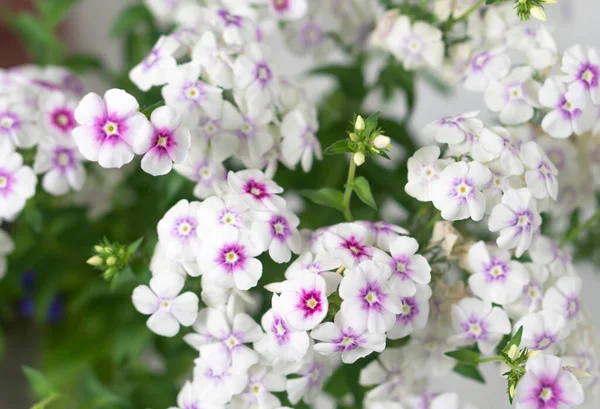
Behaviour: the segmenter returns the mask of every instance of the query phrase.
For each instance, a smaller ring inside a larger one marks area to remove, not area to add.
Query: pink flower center
[[[322,297],[323,297],[322,293],[316,289],[311,289],[309,290],[303,289],[299,295],[299,298],[297,303],[296,308],[303,312],[305,320],[306,319],[311,317],[315,314],[319,313],[323,311]]]
[[[52,113],[51,118],[51,122],[54,127],[59,129],[62,133],[70,133],[75,126],[75,121],[73,113],[70,109],[64,108],[58,108]]]
[[[261,183],[253,179],[249,179],[243,187],[244,192],[251,195],[254,199],[258,200],[262,200],[271,196],[267,191],[267,186],[263,183]]]
[[[228,244],[225,244],[220,250],[216,261],[226,273],[230,274],[235,272],[243,267],[247,258],[245,252],[245,246],[238,243],[232,243]]]

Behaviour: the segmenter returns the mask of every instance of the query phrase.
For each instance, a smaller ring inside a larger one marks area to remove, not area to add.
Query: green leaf
[[[146,349],[152,338],[152,334],[145,325],[140,325],[136,326],[126,325],[116,333],[114,346],[112,350],[115,363],[119,364],[132,361],[138,358],[144,351]]]
[[[104,69],[103,65],[100,59],[91,55],[79,54],[68,57],[64,62],[63,65],[73,71],[77,73],[85,73],[91,71],[100,71]]]
[[[405,70],[401,64],[395,62],[390,64],[381,71],[379,78],[377,82],[383,89],[384,95],[388,99],[392,97],[395,90],[400,90],[404,92],[406,99],[408,110],[407,116],[410,116],[414,108],[415,102],[415,80],[414,73]]]
[[[40,11],[44,17],[47,23],[53,26],[58,24],[63,21],[71,9],[76,4],[78,0],[38,0],[38,7]]]
[[[317,204],[326,206],[331,207],[342,212],[345,210],[342,204],[343,200],[343,194],[342,192],[332,188],[323,188],[318,190],[301,190],[299,193],[307,198],[313,202]]]
[[[454,372],[468,379],[470,379],[483,384],[485,383],[485,380],[477,367],[460,363],[458,363],[454,368]]]
[[[27,224],[29,224],[32,230],[37,233],[41,233],[43,225],[43,216],[42,212],[38,209],[32,206],[27,206],[23,213],[23,217]]]
[[[344,93],[348,96],[362,100],[367,93],[368,92],[364,84],[364,80],[361,65],[350,66],[336,65],[327,65],[329,66],[318,67],[308,72],[309,75],[326,75],[335,77]]]
[[[55,389],[44,375],[39,371],[29,367],[23,366],[23,371],[29,382],[35,395],[40,399],[44,399],[50,396],[55,393]]]
[[[61,45],[52,29],[38,16],[28,13],[20,13],[16,14],[10,13],[6,13],[6,22],[15,30],[19,33],[30,55],[36,62],[41,64],[58,63],[62,58],[62,50]]]
[[[51,404],[60,398],[60,395],[57,393],[51,393],[50,395],[41,401],[35,404],[30,408],[32,409],[45,409]]]
[[[369,136],[376,130],[380,113],[379,112],[375,112],[367,117],[365,120],[365,128],[364,133],[367,137]]]
[[[377,205],[373,196],[368,180],[364,177],[360,176],[360,177],[356,178],[353,185],[353,189],[357,194],[360,200],[372,208],[376,210],[377,209]]]
[[[350,147],[349,142],[346,138],[345,140],[341,140],[336,142],[329,146],[324,150],[324,154],[329,155],[340,154],[344,153],[353,152],[353,149]]]
[[[507,344],[503,350],[504,352],[508,352],[512,346],[512,345],[516,345],[518,347],[520,346],[522,338],[523,331],[523,327],[521,326]]]
[[[127,247],[127,255],[129,256],[133,254],[139,247],[143,241],[145,237],[141,237]]]
[[[456,360],[462,364],[475,366],[479,365],[480,353],[469,349],[460,349],[454,351],[446,352],[445,355]]]
[[[153,24],[153,19],[152,15],[146,7],[140,3],[129,7],[123,10],[112,25],[111,34],[116,37],[121,36],[132,31],[137,27],[141,25],[152,26]]]

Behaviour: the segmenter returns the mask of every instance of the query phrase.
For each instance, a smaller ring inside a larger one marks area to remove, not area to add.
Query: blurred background
[[[61,28],[61,36],[70,51],[99,55],[109,67],[117,69],[120,64],[121,51],[119,42],[109,37],[110,26],[122,7],[137,2],[134,0],[81,0],[70,14],[66,22]],[[25,321],[7,332],[4,356],[0,359],[0,409],[27,409],[31,403],[27,381],[20,370],[22,365],[36,367],[39,347],[35,328]],[[561,50],[574,43],[600,47],[599,0],[560,0],[558,5],[547,7],[548,25]],[[482,94],[473,94],[461,89],[456,89],[449,95],[441,95],[424,83],[420,83],[418,88],[416,109],[412,120],[412,127],[416,134],[427,123],[442,116],[478,109],[483,105]],[[438,390],[458,391],[464,398],[482,409],[506,409],[510,406],[504,398],[505,386],[497,377],[497,382],[489,382],[485,388],[456,377],[452,377],[433,387]],[[0,68],[5,68],[29,62],[27,55],[18,39],[0,19]],[[600,329],[600,299],[597,295],[600,291],[600,266],[583,266],[579,266],[585,281],[584,299],[592,319],[592,324]],[[288,76],[301,75],[309,65],[308,61],[286,53],[281,43],[273,42],[274,56],[280,71]],[[0,15],[6,7],[15,10],[31,9],[32,0],[0,0]],[[309,80],[306,88],[315,101],[328,85],[326,81]],[[105,86],[99,78],[88,78],[88,85],[92,90],[102,91]],[[391,109],[400,117],[406,109],[399,100]],[[493,380],[495,368],[487,367],[487,378]],[[581,409],[597,409],[598,405],[586,405]]]

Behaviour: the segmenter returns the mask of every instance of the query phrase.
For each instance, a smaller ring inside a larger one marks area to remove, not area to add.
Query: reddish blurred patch
[[[0,67],[5,68],[29,62],[30,60],[19,38],[6,24],[1,17],[0,19],[0,42],[2,50],[2,56],[0,59]],[[14,11],[22,11],[27,10],[31,11],[35,10],[33,4],[33,0],[0,0],[0,14],[3,10],[8,9]]]

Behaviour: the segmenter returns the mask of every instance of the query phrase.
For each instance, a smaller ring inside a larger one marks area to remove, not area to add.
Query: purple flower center
[[[291,235],[290,231],[289,224],[286,218],[280,215],[275,215],[271,218],[270,222],[271,233],[274,239],[276,239],[281,242],[283,242]]]
[[[301,29],[299,32],[300,43],[306,48],[314,47],[318,45],[322,42],[325,37],[325,35],[322,29],[319,25],[314,22],[307,22]]]
[[[15,114],[10,112],[0,112],[0,133],[8,132],[8,131],[16,129],[19,127],[20,123],[19,117]]]
[[[282,317],[278,316],[274,316],[273,322],[271,326],[271,332],[279,345],[283,345],[289,341],[289,335],[290,337],[289,330],[287,324]]]
[[[332,343],[336,344],[335,351],[339,352],[344,351],[351,351],[357,348],[366,342],[366,339],[362,335],[355,332],[353,328],[347,327],[349,328],[342,329],[340,336],[332,341]]]
[[[530,400],[536,403],[536,409],[557,409],[562,401],[562,389],[555,379],[547,378],[540,379],[538,385],[531,391]]]
[[[172,235],[181,241],[187,241],[192,235],[196,233],[197,223],[195,219],[187,217],[181,217],[176,219],[172,230]]]
[[[368,281],[366,285],[359,290],[358,298],[360,299],[361,303],[362,309],[370,311],[371,310],[378,312],[381,312],[383,308],[383,304],[387,298],[387,294],[386,294],[381,290],[381,286],[378,282],[373,280],[374,281]]]
[[[272,196],[268,193],[266,184],[257,181],[253,179],[249,179],[244,185],[242,190],[247,194],[251,195],[255,199],[261,201]]]
[[[61,132],[66,133],[70,133],[75,126],[75,121],[73,111],[67,108],[57,108],[51,115],[51,122],[54,127],[58,128]]]
[[[243,140],[249,140],[254,138],[257,132],[257,129],[251,120],[245,117],[243,125],[238,129],[235,132],[238,137]]]
[[[538,172],[541,177],[545,179],[548,179],[552,177],[551,167],[550,166],[547,162],[543,160],[539,162],[538,167]]]
[[[471,67],[473,71],[479,71],[483,69],[488,63],[491,58],[491,54],[487,51],[483,51],[478,53],[472,58],[471,63]]]
[[[144,58],[142,64],[145,71],[147,71],[153,67],[157,62],[160,58],[159,49],[157,48],[153,48],[149,54]]]
[[[57,147],[54,151],[53,162],[54,166],[63,172],[74,167],[75,163],[75,153],[74,149],[63,147]]]
[[[402,312],[396,316],[397,322],[401,322],[405,326],[413,321],[418,315],[420,311],[418,303],[415,297],[405,297],[401,299],[402,305]]]
[[[305,375],[308,381],[309,386],[313,388],[318,387],[322,384],[324,376],[324,365],[318,362],[315,362],[306,369]]]
[[[245,246],[238,243],[229,243],[224,245],[223,245],[219,251],[216,261],[226,273],[231,274],[238,270],[243,268],[246,260]]]
[[[475,195],[474,182],[469,178],[455,178],[452,183],[452,186],[450,191],[449,196],[453,198],[457,201],[462,205],[466,204],[469,199],[473,199]]]
[[[413,56],[422,54],[424,44],[421,38],[413,35],[406,38],[403,47],[404,51],[408,54],[412,54]]]
[[[287,11],[289,7],[289,0],[273,0],[272,3],[275,10],[279,12]]]
[[[516,227],[519,233],[526,232],[530,232],[533,223],[534,217],[533,212],[528,209],[523,209],[516,213],[512,222],[514,227]]]
[[[7,197],[12,191],[12,186],[14,179],[13,174],[1,168],[0,169],[0,196],[5,197]]]
[[[217,218],[219,224],[224,225],[230,225],[235,227],[239,227],[241,225],[240,214],[236,209],[230,208],[225,208],[218,214]]]
[[[260,61],[262,62],[257,63],[255,69],[255,78],[263,89],[267,87],[271,82],[273,76],[271,70],[269,66],[265,61]]]
[[[205,99],[206,93],[203,84],[199,81],[189,81],[183,86],[183,90],[184,98],[189,101],[192,101],[197,104]]]
[[[392,269],[394,275],[398,277],[403,280],[409,279],[412,272],[411,265],[411,261],[410,256],[406,254],[404,254],[393,257],[392,263],[390,265]]]
[[[580,304],[579,299],[575,296],[570,296],[572,297],[567,297],[566,304],[564,307],[566,312],[569,319],[572,319],[578,315],[580,308]]]
[[[167,129],[161,129],[155,131],[152,142],[153,150],[161,156],[168,154],[168,152],[175,148],[176,144],[177,145],[173,137],[173,133]]]
[[[599,71],[599,67],[588,62],[581,64],[577,77],[587,90],[592,88],[596,88],[598,85]]]
[[[342,248],[349,250],[353,258],[358,262],[362,261],[369,258],[371,254],[370,248],[368,246],[362,245],[360,241],[356,237],[352,236],[344,239],[344,241],[341,245]]]
[[[241,27],[242,23],[242,18],[243,17],[232,14],[227,10],[225,9],[220,9],[217,13],[220,18],[222,19],[226,26],[234,26]]]
[[[312,317],[314,315],[323,311],[323,302],[322,304],[323,294],[319,290],[315,289],[302,289],[299,295],[298,301],[296,305],[297,309],[303,312],[304,318],[305,319]]]
[[[579,117],[583,112],[579,109],[574,107],[572,103],[567,100],[565,95],[562,95],[558,104],[557,108],[562,116],[566,120],[571,120]]]
[[[510,268],[507,263],[501,260],[494,256],[488,264],[484,265],[483,271],[486,276],[486,281],[491,282],[506,281],[507,276],[510,272]]]
[[[488,324],[483,320],[476,316],[471,316],[468,320],[462,323],[461,326],[466,333],[468,339],[474,341],[479,340],[483,340],[487,339],[488,329]]]
[[[221,126],[220,121],[206,117],[201,117],[199,123],[203,136],[210,140],[214,137],[214,135],[221,131]]]
[[[553,334],[548,333],[544,333],[538,335],[534,338],[535,346],[533,349],[542,351],[547,349],[548,348],[556,342],[556,336]]]

